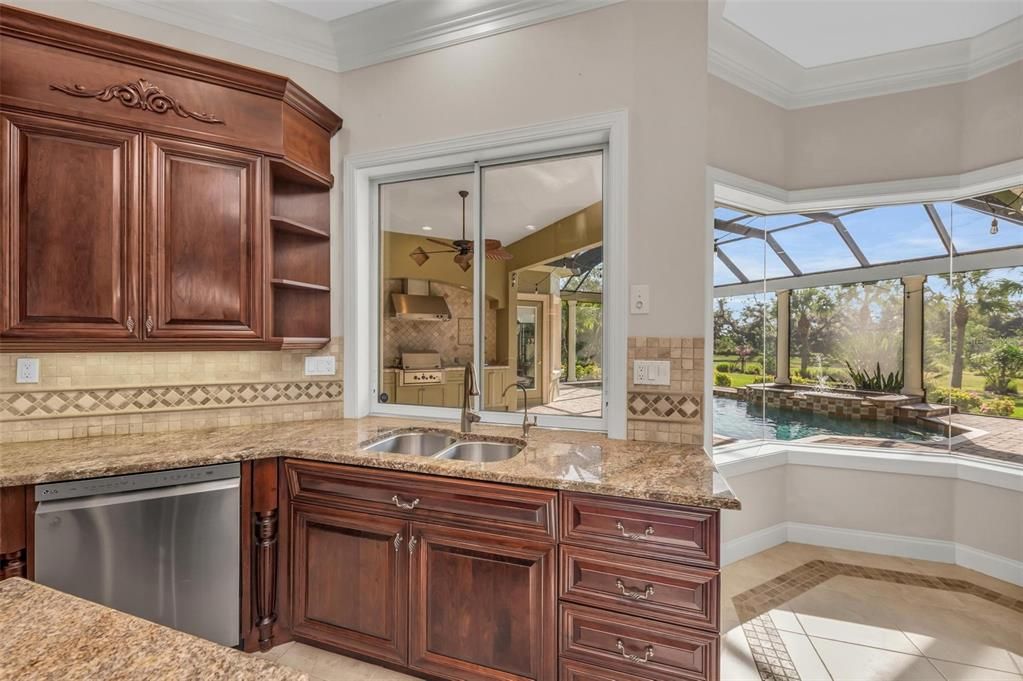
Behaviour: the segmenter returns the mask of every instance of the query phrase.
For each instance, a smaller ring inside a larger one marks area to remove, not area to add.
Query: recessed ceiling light
[[[531,225],[525,225],[525,229],[529,231],[535,231],[537,226],[529,224]]]
[[[427,225],[425,225],[421,227],[423,231],[432,231],[432,227]]]

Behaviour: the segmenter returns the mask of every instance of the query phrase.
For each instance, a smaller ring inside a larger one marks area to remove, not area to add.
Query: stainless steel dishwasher
[[[35,521],[35,578],[39,583],[232,647],[240,643],[240,520],[239,463],[226,464],[41,485],[34,487],[37,506]]]

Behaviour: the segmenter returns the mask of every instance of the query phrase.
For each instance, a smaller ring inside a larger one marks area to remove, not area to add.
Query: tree
[[[828,345],[835,325],[836,310],[835,299],[829,290],[824,288],[792,290],[790,301],[792,318],[796,320],[794,337],[798,345],[800,361],[800,375],[807,377],[812,352],[811,345]]]
[[[976,270],[939,276],[944,280],[951,290],[951,297],[953,332],[953,357],[951,375],[951,387],[961,389],[966,351],[966,336],[967,326],[972,313],[984,314],[1011,312],[1018,303],[1012,299],[1023,294],[1023,284],[1008,278],[989,276],[990,270]]]

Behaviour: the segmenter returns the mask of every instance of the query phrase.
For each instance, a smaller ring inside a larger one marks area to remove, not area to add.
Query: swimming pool
[[[836,419],[820,414],[752,405],[745,401],[715,396],[713,430],[716,435],[745,440],[756,439],[793,440],[819,435],[831,435],[880,438],[893,440],[940,441],[945,437],[940,433],[927,431],[904,424],[891,422]]]

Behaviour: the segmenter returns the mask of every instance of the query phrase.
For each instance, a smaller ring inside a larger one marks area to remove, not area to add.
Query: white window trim
[[[357,418],[372,415],[400,415],[408,417],[450,419],[458,414],[454,409],[378,403],[373,397],[378,320],[374,317],[379,283],[374,278],[377,267],[375,223],[375,184],[387,179],[419,173],[442,172],[476,163],[531,155],[554,154],[585,147],[605,146],[604,226],[605,258],[604,316],[610,320],[627,320],[627,256],[626,247],[628,179],[628,119],[626,110],[600,114],[388,150],[349,155],[344,162],[343,291],[343,325],[345,397],[344,417]],[[540,426],[606,430],[610,438],[626,437],[626,373],[627,323],[605,324],[604,418],[538,416]],[[518,423],[522,419],[519,413],[482,412],[486,423]]]

